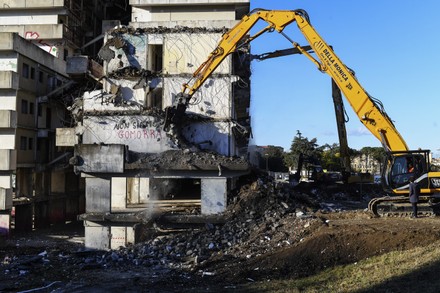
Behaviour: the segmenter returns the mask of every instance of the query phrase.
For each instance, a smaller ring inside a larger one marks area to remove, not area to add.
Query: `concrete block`
[[[108,179],[99,178],[93,177],[89,177],[91,178],[86,178],[86,213],[91,213],[95,212],[102,213],[110,212],[111,207],[110,200],[111,199],[110,180]]]
[[[12,209],[13,204],[12,197],[12,189],[8,189],[2,188],[0,186],[0,211],[3,210],[8,210]]]
[[[56,131],[56,146],[70,146],[72,147],[78,144],[78,136],[76,135],[75,128],[57,128]]]
[[[127,202],[131,204],[136,204],[147,203],[150,199],[150,179],[148,178],[141,178],[135,177],[137,178],[128,178],[127,183]]]
[[[85,230],[85,247],[89,249],[104,250],[110,250],[110,227],[104,226],[94,222],[86,221],[84,222]]]
[[[124,173],[124,162],[125,146],[120,144],[105,145],[85,144],[75,145],[75,163],[74,161],[75,170],[79,172],[104,173]]]
[[[138,115],[134,116],[91,116],[84,120],[83,144],[99,144],[104,143],[109,145],[113,144],[118,145],[125,145],[132,151],[148,153],[157,153],[166,151],[175,148],[172,141],[162,130],[161,122],[156,117]]]
[[[16,169],[17,161],[17,155],[16,157],[17,152],[16,150],[0,149],[0,158],[2,158],[0,161],[0,171],[3,171],[12,170]]]
[[[219,214],[224,212],[226,208],[227,204],[227,178],[201,178],[201,214],[206,215]]]
[[[117,249],[122,246],[123,247],[127,246],[129,243],[134,244],[135,242],[135,233],[134,228],[129,226],[125,227],[117,226],[111,226],[110,231],[111,231],[110,248],[113,249]]]
[[[126,208],[127,198],[127,179],[124,177],[113,177],[111,180],[111,211],[115,211],[122,210]]]
[[[0,188],[4,188],[7,189],[12,188],[12,175],[10,174],[8,175],[0,175]]]
[[[17,113],[16,111],[6,110],[0,110],[0,128],[15,128],[17,125]]]
[[[11,218],[10,214],[0,214],[0,236],[8,236],[10,233],[10,228]]]
[[[135,242],[135,230],[133,226],[112,226],[90,221],[84,221],[85,231],[85,247],[91,249],[103,250],[116,249],[120,247],[124,247],[131,243],[134,244]]]

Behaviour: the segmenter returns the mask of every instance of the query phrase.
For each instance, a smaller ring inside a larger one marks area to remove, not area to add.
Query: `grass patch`
[[[258,282],[243,286],[237,291],[248,292],[367,292],[440,292],[440,277],[437,276],[440,269],[440,240],[428,246],[404,251],[396,251],[366,259],[353,264],[331,268],[309,277],[300,279],[278,280],[274,280]]]

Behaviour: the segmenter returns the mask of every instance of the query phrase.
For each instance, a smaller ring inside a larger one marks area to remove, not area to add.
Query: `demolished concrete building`
[[[1,78],[0,91],[0,236],[14,230],[18,232],[30,231],[36,228],[46,228],[52,224],[75,220],[84,205],[82,185],[68,163],[69,151],[55,146],[55,129],[70,124],[70,117],[65,107],[75,86],[66,72],[66,59],[79,49],[93,56],[94,44],[82,47],[101,33],[101,21],[117,10],[116,16],[123,15],[124,8],[121,0],[112,1],[106,0],[89,1],[85,0],[4,0],[0,7],[0,74]]]
[[[76,127],[57,129],[57,145],[74,147],[74,156],[70,161],[76,172],[85,178],[86,205],[85,213],[79,217],[84,221],[86,247],[100,249],[110,249],[136,242],[140,235],[140,227],[152,221],[158,214],[171,221],[175,215],[183,215],[187,221],[203,222],[223,213],[226,209],[228,191],[232,189],[238,177],[250,171],[245,157],[250,133],[249,105],[250,101],[250,61],[248,52],[238,53],[228,57],[195,95],[179,128],[181,135],[164,130],[165,108],[172,105],[183,84],[191,78],[194,71],[216,46],[223,33],[234,26],[241,17],[249,12],[249,1],[242,0],[218,1],[197,0],[191,1],[163,1],[131,0],[132,12],[132,21],[129,26],[119,26],[106,32],[104,45],[98,54],[104,65],[104,74],[100,80],[103,88],[86,92],[69,107],[76,122]],[[70,59],[71,72],[80,73],[87,56],[75,56]]]

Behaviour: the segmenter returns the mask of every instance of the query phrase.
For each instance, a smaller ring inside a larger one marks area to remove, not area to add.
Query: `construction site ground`
[[[379,186],[371,185],[349,191],[333,186],[318,187],[306,184],[294,190],[286,183],[277,183],[265,178],[251,177],[231,196],[224,224],[207,224],[189,231],[165,235],[152,234],[141,243],[125,248],[109,251],[91,251],[84,248],[84,229],[81,221],[21,235],[17,234],[0,239],[0,292],[81,292],[208,292],[245,290],[247,284],[311,276],[334,266],[354,263],[367,258],[398,250],[405,250],[430,244],[440,239],[440,218],[423,214],[418,220],[407,217],[374,217],[365,210],[370,198],[381,193]]]

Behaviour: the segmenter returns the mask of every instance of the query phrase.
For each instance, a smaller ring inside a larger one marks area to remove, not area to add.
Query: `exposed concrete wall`
[[[147,203],[150,197],[150,180],[149,178],[141,177],[135,177],[133,178],[127,178],[127,191],[126,196],[127,200],[127,204],[132,204],[134,205]]]
[[[12,175],[10,174],[6,175],[0,175],[0,187],[6,189],[11,189],[12,187]]]
[[[0,149],[0,158],[2,158],[0,161],[0,171],[4,171],[15,170],[17,166],[17,151],[9,149]]]
[[[125,148],[124,145],[118,145],[114,144],[110,145],[92,144],[81,144],[75,146],[75,156],[76,154],[75,171],[80,172],[111,173],[123,173],[124,169],[124,163],[125,159],[124,152]]]
[[[8,110],[17,111],[16,91],[14,90],[2,90],[0,94],[0,101],[1,99],[0,108],[2,110]]]
[[[131,243],[135,243],[135,230],[132,225],[112,226],[107,226],[100,223],[93,222],[89,221],[84,221],[85,231],[85,247],[91,249],[106,250],[113,249],[117,249],[121,246],[125,246]]]
[[[192,75],[195,69],[199,67],[206,59],[209,54],[214,50],[222,34],[217,33],[206,33],[202,34],[186,33],[183,30],[182,33],[176,34],[168,34],[164,35],[164,40],[163,71],[167,74],[181,74],[186,73]],[[215,74],[231,74],[231,62],[229,57],[221,63],[215,71]]]
[[[12,209],[12,189],[8,189],[2,188],[0,186],[0,210],[8,210]]]
[[[17,125],[17,113],[16,111],[6,110],[0,110],[0,128],[15,128]]]
[[[231,122],[217,122],[215,123],[194,123],[188,126],[185,130],[184,135],[188,141],[200,146],[201,149],[206,150],[213,151],[226,156],[234,155],[233,145],[231,129]]]
[[[111,144],[120,144],[128,146],[129,150],[147,153],[156,153],[161,152],[175,148],[170,139],[163,132],[154,117],[137,115],[135,116],[92,116],[84,120],[84,131],[82,139],[84,144],[104,143]]]
[[[56,7],[63,7],[64,5],[64,0],[3,0],[2,3],[0,10],[4,10],[20,8],[37,8]]]
[[[0,26],[0,50],[12,50],[21,55],[25,56],[29,59],[34,61],[53,72],[57,72],[57,74],[66,77],[66,63],[64,60],[57,58],[53,58],[52,52],[45,51],[33,46],[29,46],[29,41],[25,40],[26,34],[23,27],[7,26]],[[55,30],[59,36],[53,38],[57,39],[62,38],[63,27],[61,24],[52,29],[48,29],[48,27],[30,26],[26,32],[30,32],[37,29],[41,29],[42,35],[38,34],[38,41],[41,46],[45,46],[44,41],[39,41],[46,37],[42,34],[50,33],[48,32]],[[35,33],[31,38],[31,34],[28,34],[29,38],[27,39],[36,39]],[[22,70],[17,60],[18,71]],[[19,31],[19,34],[15,33]]]
[[[46,11],[34,11],[25,15],[20,11],[10,11],[5,15],[0,15],[0,23],[3,25],[23,25],[44,24],[58,24],[58,16]]]
[[[225,76],[223,77],[219,77],[209,78],[201,88],[196,93],[193,97],[192,101],[187,110],[189,112],[196,113],[211,118],[232,118],[232,102],[229,98],[232,91],[232,87],[231,83],[237,79],[232,76]],[[164,86],[163,91],[164,99],[164,103],[163,107],[171,106],[174,100],[176,94],[180,92],[182,84],[188,81],[188,78],[174,77],[168,77],[163,80]]]
[[[10,71],[17,72],[17,64],[18,54],[15,52],[0,52],[0,71]]]
[[[110,191],[111,184],[110,179],[101,178],[95,177],[87,177],[86,180],[86,213],[103,213],[110,212],[111,206],[110,200],[111,198],[111,189]]]
[[[125,94],[123,98],[119,98],[116,101],[116,96],[113,94],[107,94],[110,92],[110,88],[107,93],[99,90],[90,92],[85,92],[83,96],[82,105],[82,111],[96,114],[98,112],[111,112],[134,111],[140,111],[139,104],[144,105],[144,97],[140,98],[138,97],[142,96],[143,90],[144,89],[134,90],[130,87],[126,87],[122,89]],[[130,83],[129,81],[125,82],[121,81],[121,84],[125,84]]]
[[[14,150],[16,147],[15,133],[14,129],[0,129],[0,150]]]
[[[125,210],[127,205],[127,178],[123,177],[113,177],[111,180],[111,211],[114,212]]]
[[[212,179],[208,178],[201,178],[201,211],[203,215],[218,214],[222,213],[226,210],[227,204],[227,178],[216,178]]]
[[[0,89],[13,89],[17,90],[19,87],[19,78],[17,73],[12,71],[0,71]]]
[[[76,144],[78,144],[78,137],[76,133],[76,129],[74,128],[57,128],[56,131],[56,146],[63,146],[72,147]]]

